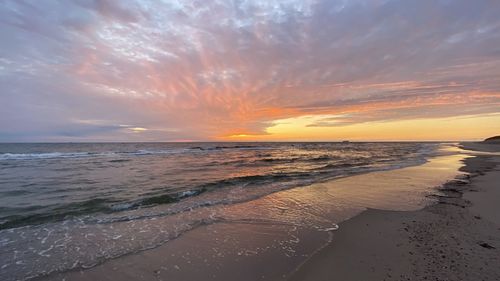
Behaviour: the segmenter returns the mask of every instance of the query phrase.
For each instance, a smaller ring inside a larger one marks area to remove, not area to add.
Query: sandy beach
[[[203,225],[159,247],[107,261],[89,269],[81,269],[51,274],[39,280],[264,280],[498,280],[500,276],[498,265],[500,257],[500,223],[498,219],[499,208],[496,203],[499,197],[498,183],[500,172],[498,168],[499,156],[492,153],[494,146],[487,146],[488,153],[475,152],[462,161],[456,156],[439,157],[426,164],[397,170],[370,173],[306,187],[283,191],[235,206],[238,212],[258,212],[260,207],[275,202],[276,198],[296,198],[299,204],[283,206],[280,215],[302,207],[307,209],[303,202],[319,207],[334,203],[327,198],[328,194],[334,194],[337,201],[349,205],[348,197],[359,197],[357,203],[369,209],[360,208],[357,214],[345,211],[344,218],[338,230],[319,231],[309,228],[283,224],[264,223],[265,216],[276,216],[280,214],[262,214],[262,224],[253,220]],[[425,191],[427,202],[417,202],[417,195],[393,187],[406,183],[416,190]],[[431,187],[445,176],[449,176],[460,167],[461,174],[436,190],[425,190],[425,186]],[[353,186],[363,184],[363,193],[352,193]],[[482,150],[482,146],[477,144],[465,144],[468,149]],[[371,183],[383,191],[368,191]]]
[[[500,197],[500,171],[498,167],[500,157],[483,154],[465,160],[465,165],[461,170],[470,174],[463,179],[449,182],[440,189],[442,193],[437,203],[418,211],[404,212],[369,210],[356,217],[341,224],[339,231],[334,234],[333,242],[311,258],[295,272],[290,280],[500,280],[500,222],[499,218],[500,208],[498,201]],[[480,151],[499,151],[499,145],[464,144],[465,148]]]

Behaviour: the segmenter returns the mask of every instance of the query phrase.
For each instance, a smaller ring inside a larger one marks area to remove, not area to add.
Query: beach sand
[[[500,204],[494,204],[499,201],[500,157],[480,153],[475,157],[467,158],[462,170],[468,173],[463,179],[451,181],[442,187],[439,194],[429,194],[437,203],[418,210],[396,211],[386,211],[397,208],[395,204],[404,193],[399,192],[387,206],[381,205],[382,193],[370,192],[354,194],[358,196],[365,196],[364,206],[371,208],[341,223],[338,231],[320,231],[288,225],[253,223],[243,221],[239,223],[222,223],[203,225],[157,248],[113,259],[89,269],[81,269],[48,275],[39,280],[342,280],[500,280],[500,226],[499,222]],[[298,199],[302,195],[313,204],[325,204],[328,189],[334,190],[334,202],[341,202],[354,195],[344,185],[349,184],[389,183],[400,184],[410,175],[424,184],[433,185],[429,171],[446,165],[429,163],[421,166],[361,175],[316,185],[303,190],[295,189],[280,192],[255,201],[261,204],[278,196]],[[260,206],[253,201],[240,205],[242,211],[252,210]],[[495,151],[494,147],[488,145],[486,151]],[[481,146],[473,144],[474,150],[481,150]]]
[[[461,169],[470,174],[462,181],[452,181],[440,188],[443,194],[437,203],[418,211],[404,212],[369,210],[341,224],[339,231],[334,234],[333,242],[320,251],[300,267],[289,280],[469,280],[500,280],[500,157],[486,154],[464,160],[466,165]],[[479,151],[500,151],[500,146],[476,144],[464,144],[465,148],[469,148]]]

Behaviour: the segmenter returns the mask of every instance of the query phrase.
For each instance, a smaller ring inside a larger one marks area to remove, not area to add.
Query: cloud
[[[250,0],[230,1],[82,1],[3,1],[0,5],[0,37],[10,39],[0,42],[0,103],[5,106],[0,115],[0,140],[67,138],[89,140],[115,139],[120,140],[174,140],[178,139],[209,140],[231,135],[263,135],[273,120],[309,115],[339,115],[345,117],[318,121],[310,126],[342,126],[371,121],[456,116],[465,114],[498,112],[500,100],[500,25],[498,1],[359,1],[300,0],[277,1]],[[149,129],[135,134],[116,126],[120,124]],[[104,120],[104,125],[75,123],[70,120]]]

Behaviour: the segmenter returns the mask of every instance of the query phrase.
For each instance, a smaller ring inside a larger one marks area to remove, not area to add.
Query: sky
[[[474,140],[500,134],[500,0],[364,0],[185,0],[133,0],[15,1],[2,0],[0,7],[0,142],[117,141],[323,141],[356,140]]]

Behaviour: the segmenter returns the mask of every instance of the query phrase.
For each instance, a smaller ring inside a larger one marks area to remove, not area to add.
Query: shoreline
[[[167,243],[156,248],[112,259],[89,269],[77,269],[36,278],[34,280],[112,280],[105,276],[112,276],[125,280],[231,280],[235,274],[246,273],[242,280],[287,280],[299,266],[310,263],[311,258],[316,256],[331,244],[333,234],[335,240],[337,231],[327,231],[284,224],[268,224],[256,221],[247,221],[243,220],[203,225],[198,227]],[[343,225],[363,215],[366,208],[400,209],[406,211],[420,209],[424,207],[412,201],[422,197],[421,193],[434,194],[435,189],[425,185],[434,186],[445,175],[457,175],[457,170],[461,165],[454,163],[465,156],[440,156],[425,164],[394,170],[368,173],[302,188],[288,190],[267,196],[260,200],[239,204],[240,211],[246,212],[259,208],[261,203],[274,204],[276,198],[302,199],[302,204],[286,206],[280,213],[292,211],[305,205],[337,204],[347,197],[364,197],[355,202],[360,205],[358,211],[337,218],[336,222],[343,221]],[[334,202],[328,200],[326,196],[332,195],[326,191],[332,189]],[[400,186],[406,183],[413,188],[405,191]],[[400,203],[402,197],[413,198],[404,204]],[[435,168],[445,171],[429,173]],[[420,192],[415,194],[407,193],[414,189]],[[364,189],[357,186],[369,183]],[[413,182],[408,182],[408,176],[413,177]],[[323,211],[322,216],[328,216],[328,212]]]
[[[321,191],[324,187],[314,189],[310,195],[303,192],[281,192],[290,189],[298,189],[320,182],[329,185],[327,179],[340,178],[419,165],[434,155],[438,145],[420,144],[366,144],[339,145],[326,143],[318,145],[287,144],[265,145],[250,149],[236,144],[229,146],[205,146],[204,150],[217,152],[200,152],[199,148],[140,145],[129,147],[101,146],[97,147],[74,145],[66,147],[48,146],[29,156],[29,165],[18,170],[15,161],[8,161],[3,174],[15,180],[7,189],[30,191],[3,198],[7,205],[25,204],[37,208],[56,202],[36,216],[43,218],[48,214],[48,223],[36,220],[26,226],[2,230],[1,280],[22,280],[64,271],[90,268],[107,261],[158,247],[201,225],[228,221],[235,223],[241,220],[252,221],[256,224],[285,223],[315,227],[322,230],[335,228],[337,223],[352,215],[322,215],[315,202],[320,203],[322,209],[346,207],[335,203],[339,198]],[[22,184],[31,173],[37,173],[38,165],[47,165],[47,169],[36,179],[29,180],[30,184],[25,190]],[[183,189],[181,201],[168,203],[170,190]],[[33,152],[34,147],[16,147],[13,152]],[[64,156],[59,159],[45,160],[46,153]],[[136,203],[150,200],[152,204],[145,207],[136,207]],[[29,213],[20,211],[14,221]],[[204,191],[205,182],[209,183],[207,191],[197,194],[196,190]],[[164,155],[164,153],[176,150],[175,156]],[[326,204],[323,199],[330,197],[332,203]],[[277,193],[262,200],[263,195]],[[183,164],[177,169],[176,159]],[[134,156],[123,156],[131,151]],[[211,180],[212,176],[217,178],[225,180]],[[228,219],[226,209],[231,209]],[[293,200],[298,195],[301,201]],[[144,156],[141,151],[149,151]],[[343,197],[349,192],[343,191]]]
[[[369,209],[354,217],[341,223],[339,231],[333,234],[333,241],[301,265],[291,276],[290,281],[307,280],[469,280],[500,280],[500,221],[498,217],[500,206],[498,202],[500,191],[500,168],[499,157],[481,153],[464,160],[464,166],[459,170],[468,173],[464,178],[451,181],[438,188],[442,195],[438,195],[436,203],[416,211],[390,211]],[[499,146],[472,143],[460,145],[466,149],[482,152],[499,152]]]

